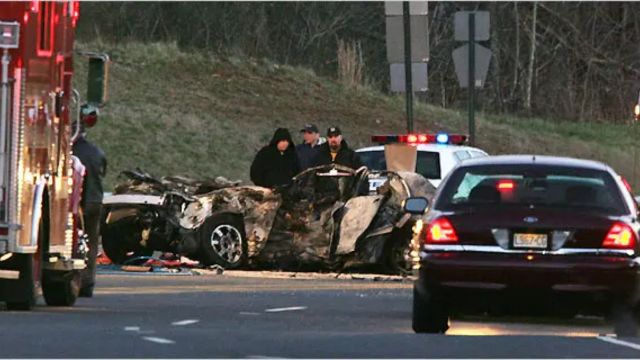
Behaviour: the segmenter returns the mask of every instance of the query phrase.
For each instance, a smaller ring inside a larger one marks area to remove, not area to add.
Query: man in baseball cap
[[[313,166],[315,158],[317,157],[319,146],[321,144],[318,126],[309,123],[304,125],[304,126],[300,131],[303,135],[304,142],[296,146],[296,152],[301,172]]]
[[[356,169],[363,165],[357,153],[348,147],[347,143],[343,138],[340,127],[334,126],[327,129],[327,143],[320,146],[319,153],[316,162],[316,166],[334,163]]]

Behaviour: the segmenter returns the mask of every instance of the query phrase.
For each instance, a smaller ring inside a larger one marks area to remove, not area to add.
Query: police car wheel
[[[448,329],[448,311],[445,304],[445,300],[441,293],[435,289],[430,290],[424,289],[421,293],[414,285],[413,296],[413,302],[412,325],[414,332],[419,333],[445,333]]]
[[[219,265],[226,269],[233,269],[242,266],[245,262],[247,255],[247,247],[246,236],[244,230],[244,225],[238,217],[232,215],[225,214],[214,216],[206,220],[200,231],[201,247],[202,251],[201,260],[204,265]]]

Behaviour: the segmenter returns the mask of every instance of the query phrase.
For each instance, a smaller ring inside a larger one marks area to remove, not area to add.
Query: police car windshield
[[[426,151],[418,151],[417,156],[416,172],[428,179],[441,179],[440,158],[439,153]],[[357,152],[364,165],[368,167],[371,170],[387,170],[386,162],[383,150],[373,150],[369,151]]]
[[[590,169],[539,165],[533,167],[525,165],[487,165],[461,168],[455,171],[444,186],[442,195],[435,206],[442,210],[452,210],[462,207],[489,207],[494,208],[518,206],[530,206],[579,209],[583,211],[603,212],[610,215],[625,215],[626,207],[622,199],[619,188],[613,178],[608,172]]]

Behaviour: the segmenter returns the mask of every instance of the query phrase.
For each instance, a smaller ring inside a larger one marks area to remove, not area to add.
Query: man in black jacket
[[[327,142],[321,145],[318,152],[315,163],[315,166],[330,164],[336,164],[346,166],[356,170],[363,165],[357,153],[348,147],[347,142],[343,139],[341,131],[338,127],[330,127],[327,131]]]
[[[272,139],[269,144],[261,149],[256,155],[251,166],[250,172],[250,176],[255,185],[266,187],[275,187],[291,184],[293,177],[298,174],[300,170],[295,150],[295,146],[289,132],[286,128],[278,128],[275,132]]]
[[[104,153],[100,148],[88,141],[85,137],[86,134],[83,123],[75,125],[80,127],[80,131],[72,146],[72,152],[82,163],[86,169],[86,173],[83,184],[81,203],[86,233],[89,239],[89,250],[87,267],[82,274],[82,285],[79,296],[83,297],[92,297],[95,283],[96,269],[96,260],[99,242],[101,208],[103,197],[103,192],[102,179],[106,174],[107,161]]]

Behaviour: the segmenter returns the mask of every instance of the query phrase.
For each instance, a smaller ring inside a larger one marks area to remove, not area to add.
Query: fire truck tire
[[[247,242],[243,222],[236,216],[229,214],[222,214],[213,216],[206,220],[200,230],[201,248],[202,249],[201,260],[204,265],[219,265],[226,269],[235,269],[245,264],[247,257]]]
[[[7,310],[12,311],[31,311],[35,305],[36,301],[35,297],[31,300],[29,300],[17,302],[7,302],[6,305]]]
[[[42,289],[44,298],[47,305],[52,306],[73,306],[79,294],[81,280],[79,271],[50,271],[46,270],[43,272]]]
[[[12,299],[7,301],[6,304],[7,309],[11,311],[28,311],[32,310],[36,303],[37,297],[37,293],[36,289],[37,285],[37,277],[33,275],[38,271],[37,265],[34,259],[34,255],[24,254],[15,254],[13,260],[17,269],[22,269],[19,281],[20,283],[17,290],[18,295],[21,299],[20,300]]]

